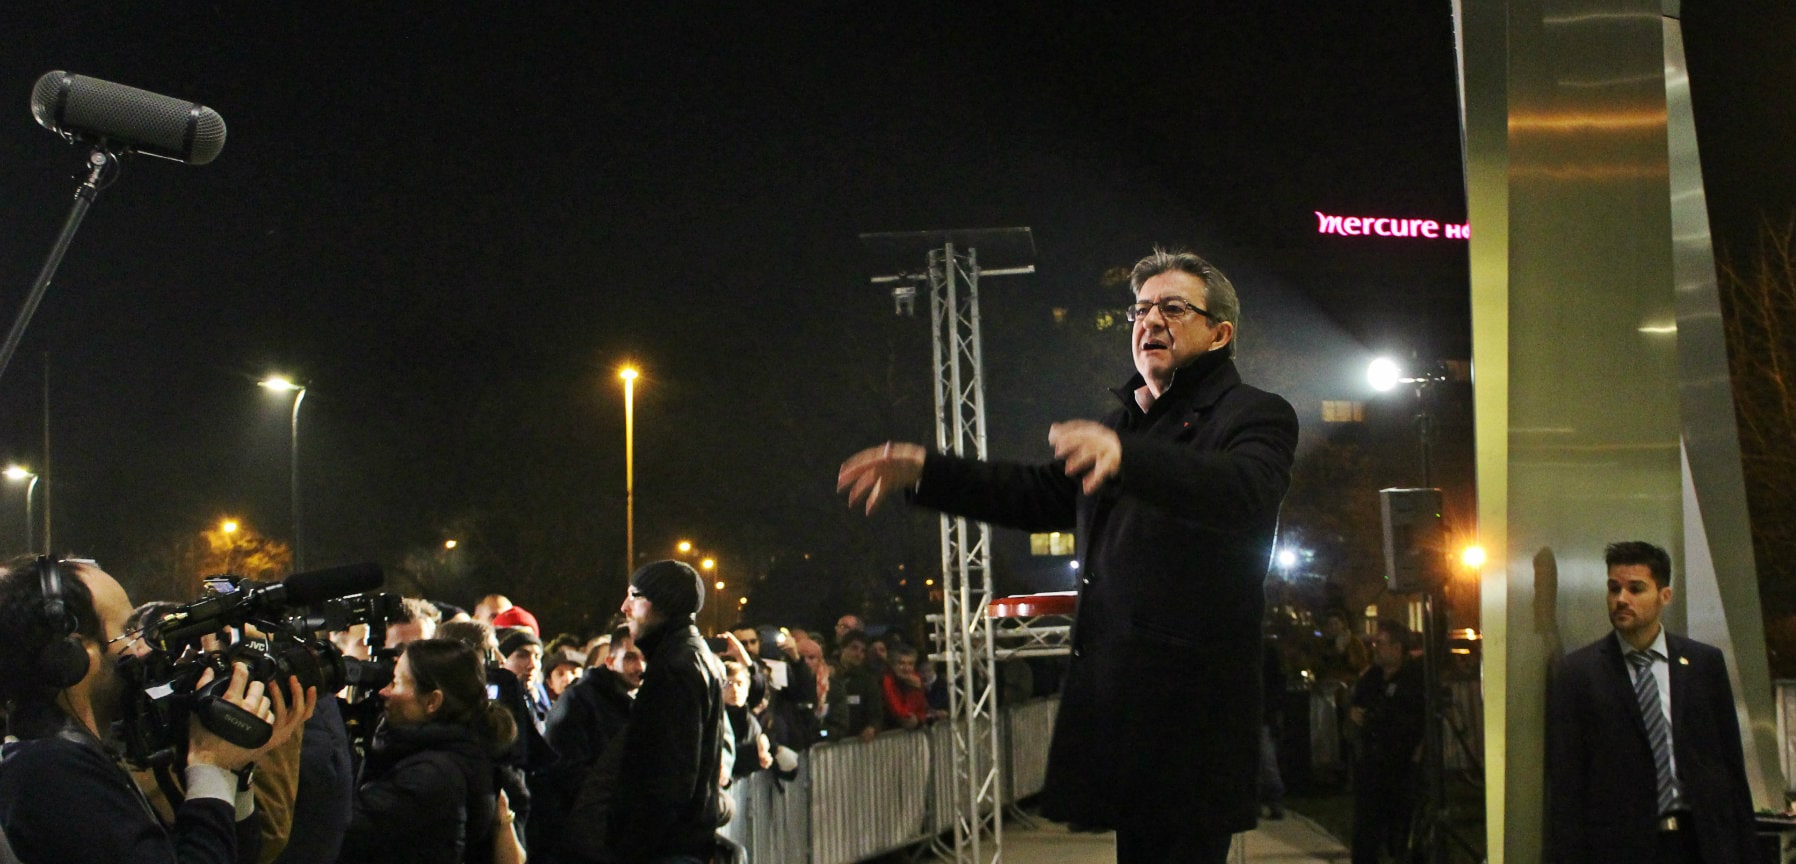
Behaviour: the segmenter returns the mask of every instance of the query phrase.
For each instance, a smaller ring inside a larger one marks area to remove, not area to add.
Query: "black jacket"
[[[876,731],[887,727],[883,688],[880,680],[865,664],[851,669],[843,669],[832,679],[828,699],[829,709],[822,722],[823,730],[829,741],[851,740],[871,725]]]
[[[608,849],[614,860],[631,864],[684,853],[707,861],[715,847],[714,837],[720,821],[720,775],[725,721],[721,685],[724,670],[691,623],[668,624],[636,641],[645,654],[646,670],[623,736],[619,770],[622,785],[609,813]]]
[[[1394,676],[1387,680],[1383,668],[1375,664],[1367,669],[1355,684],[1350,704],[1365,710],[1365,719],[1358,737],[1360,769],[1392,782],[1402,783],[1407,781],[1411,764],[1425,731],[1426,686],[1421,663],[1405,659]]]
[[[5,744],[0,761],[0,822],[18,858],[26,864],[56,864],[93,861],[114,864],[235,864],[241,842],[256,836],[253,821],[245,820],[246,831],[238,829],[232,803],[216,799],[189,799],[178,804],[173,830],[164,830],[128,774],[91,735],[75,726],[57,721],[47,735]],[[18,732],[20,717],[13,717],[13,729]]]
[[[383,727],[366,760],[339,859],[344,864],[368,862],[436,864],[492,861],[492,827],[496,807],[493,762],[476,733],[466,727],[432,723],[415,728]]]
[[[1116,393],[1124,405],[1103,421],[1122,439],[1120,474],[1093,495],[1085,495],[1059,464],[984,463],[932,453],[925,461],[915,503],[1030,532],[1075,529],[1082,576],[1070,661],[1050,751],[1042,808],[1048,817],[1113,828],[1122,818],[1194,820],[1207,833],[1250,830],[1256,822],[1257,745],[1262,712],[1260,653],[1263,589],[1281,501],[1287,488],[1298,432],[1295,414],[1284,398],[1242,384],[1232,362],[1218,353],[1204,355],[1178,372],[1172,385],[1143,413],[1132,394],[1143,382],[1138,374]]]
[[[1548,860],[1571,864],[1650,861],[1657,849],[1657,774],[1630,673],[1613,632],[1562,658],[1550,679],[1547,710]],[[1752,807],[1735,707],[1723,654],[1711,646],[1667,632],[1671,696],[1673,757],[1681,792],[1693,815],[1697,841],[1707,864],[1757,861]]]
[[[608,744],[623,731],[632,710],[632,699],[621,676],[604,666],[594,667],[562,694],[550,711],[545,724],[545,738],[558,756],[555,762],[531,776],[533,811],[529,825],[531,861],[548,862],[562,861],[561,844],[571,809],[589,772]]]

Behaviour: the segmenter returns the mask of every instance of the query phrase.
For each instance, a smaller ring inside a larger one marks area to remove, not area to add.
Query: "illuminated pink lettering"
[[[1347,236],[1371,236],[1436,239],[1470,239],[1469,224],[1444,224],[1430,219],[1332,215],[1319,211],[1313,211],[1317,219],[1317,233]]]

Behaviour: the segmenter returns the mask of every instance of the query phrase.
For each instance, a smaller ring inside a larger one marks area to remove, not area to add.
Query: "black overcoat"
[[[1211,833],[1246,831],[1255,824],[1258,739],[1262,707],[1260,675],[1263,586],[1298,435],[1296,415],[1285,399],[1243,384],[1231,360],[1218,353],[1204,355],[1177,373],[1173,383],[1145,413],[1134,400],[1139,375],[1116,392],[1124,406],[1103,421],[1122,441],[1120,474],[1093,495],[1085,495],[1059,464],[985,463],[934,454],[926,459],[914,503],[1028,531],[1076,530],[1082,586],[1072,639],[1073,651],[1051,747],[1042,810],[1051,818],[1113,828],[1124,818],[1182,820]]]
[[[1652,753],[1628,667],[1613,632],[1562,658],[1549,680],[1546,760],[1549,788],[1547,860],[1571,864],[1652,861],[1657,851],[1657,779]],[[1674,766],[1684,799],[1693,812],[1694,826],[1705,863],[1724,864],[1757,860],[1751,796],[1747,781],[1735,705],[1723,654],[1715,647],[1667,632],[1666,643],[1669,662]]]

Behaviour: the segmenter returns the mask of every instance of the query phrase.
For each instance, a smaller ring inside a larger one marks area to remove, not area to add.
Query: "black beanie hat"
[[[630,585],[635,591],[648,599],[656,609],[671,620],[691,619],[702,608],[704,593],[702,576],[689,565],[675,560],[661,560],[644,565],[632,575]]]

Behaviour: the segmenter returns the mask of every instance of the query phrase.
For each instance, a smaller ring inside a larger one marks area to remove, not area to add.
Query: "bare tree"
[[[1724,254],[1718,268],[1728,343],[1753,541],[1775,674],[1788,675],[1796,671],[1796,626],[1778,626],[1780,619],[1796,618],[1796,589],[1790,577],[1796,573],[1796,215],[1781,224],[1762,223],[1758,247],[1751,260],[1741,266]]]

